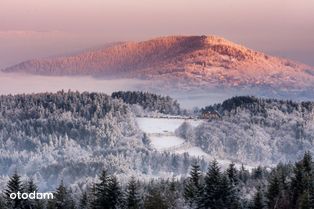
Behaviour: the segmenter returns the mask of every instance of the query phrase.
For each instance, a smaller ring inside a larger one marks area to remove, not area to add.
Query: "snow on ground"
[[[148,134],[157,133],[165,133],[167,132],[174,133],[177,128],[185,121],[189,122],[192,126],[196,126],[199,125],[203,122],[202,120],[186,119],[180,119],[174,118],[176,119],[160,118],[151,118],[139,117],[136,119],[139,126],[142,131]]]
[[[151,143],[157,150],[161,151],[167,148],[168,148],[172,147],[177,146],[184,143],[185,142],[184,139],[174,136],[163,136],[154,135],[150,136]]]
[[[209,155],[202,150],[201,148],[197,147],[192,147],[179,149],[175,148],[184,144],[185,140],[179,137],[175,136],[174,132],[183,122],[188,121],[192,126],[196,126],[202,123],[202,120],[185,119],[171,118],[150,118],[138,117],[137,122],[141,130],[148,134],[152,144],[154,148],[155,148],[159,151],[165,151],[163,150],[174,148],[173,152],[180,154],[187,153],[191,156],[209,158]]]
[[[191,147],[186,149],[180,150],[176,150],[175,152],[179,154],[187,153],[191,156],[196,157],[200,157],[209,158],[211,157],[200,148],[195,146],[193,147]]]
[[[147,133],[151,141],[152,146],[157,150],[161,152],[166,150],[175,153],[179,154],[188,153],[190,156],[203,158],[209,161],[216,159],[220,165],[223,169],[227,168],[231,161],[223,159],[218,159],[204,152],[200,147],[194,146],[188,143],[182,138],[175,136],[175,131],[184,121],[188,121],[192,126],[196,126],[202,123],[202,120],[185,119],[171,118],[150,118],[138,117],[136,119],[140,129],[144,132]],[[248,170],[252,170],[255,166],[244,165]],[[235,163],[236,167],[239,168],[243,165],[239,163]],[[184,146],[180,147],[180,145],[184,145],[186,144],[191,146]]]

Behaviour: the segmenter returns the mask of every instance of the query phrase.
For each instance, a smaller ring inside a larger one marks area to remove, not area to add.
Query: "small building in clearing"
[[[215,110],[211,111],[204,111],[201,116],[201,119],[214,120],[221,119],[221,116],[219,112]]]

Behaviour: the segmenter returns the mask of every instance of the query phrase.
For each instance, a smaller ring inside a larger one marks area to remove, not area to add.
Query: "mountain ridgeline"
[[[98,78],[126,78],[145,79],[157,81],[154,85],[164,88],[170,85],[181,89],[219,87],[223,86],[228,87],[279,87],[283,89],[289,88],[306,90],[314,86],[314,69],[309,66],[298,63],[294,61],[267,55],[261,52],[255,51],[216,36],[167,36],[139,42],[121,42],[114,44],[107,45],[101,48],[87,51],[69,56],[61,56],[57,57],[28,60],[16,65],[3,69],[4,72],[20,72],[44,75],[82,75],[95,76]],[[163,84],[159,85],[161,81]]]

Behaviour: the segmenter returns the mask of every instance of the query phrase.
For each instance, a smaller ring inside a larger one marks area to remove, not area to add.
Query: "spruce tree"
[[[0,198],[0,209],[7,209],[5,202],[5,200],[2,195],[1,193]]]
[[[312,168],[312,158],[310,153],[309,152],[305,152],[302,162],[304,170],[307,174],[311,174]]]
[[[122,199],[123,199],[122,193],[118,182],[116,177],[114,176],[113,175],[110,179],[110,181],[108,187],[108,206],[109,206],[108,209],[116,209],[118,208],[120,204]]]
[[[242,164],[241,168],[239,172],[239,180],[240,180],[244,183],[246,183],[250,176],[250,175],[249,171],[245,168],[243,164]]]
[[[275,208],[278,202],[280,193],[280,183],[276,173],[270,180],[268,188],[266,195],[267,199],[268,208],[271,209]]]
[[[291,180],[291,199],[293,207],[297,207],[299,201],[305,189],[306,185],[304,185],[304,175],[303,164],[299,162],[297,162],[294,167],[293,174],[293,176]]]
[[[109,191],[109,186],[111,179],[106,170],[104,170],[101,174],[99,178],[99,184],[98,182],[95,186],[95,201],[93,204],[93,208],[98,209],[103,209],[110,208],[110,205],[108,195]]]
[[[197,207],[198,203],[200,200],[201,195],[202,191],[201,182],[200,184],[201,178],[201,173],[199,165],[195,162],[196,163],[193,163],[191,167],[190,176],[188,179],[184,189],[184,198],[191,208],[193,208]]]
[[[265,209],[265,205],[262,191],[260,187],[257,190],[257,191],[253,199],[253,203],[251,209]]]
[[[88,209],[88,196],[86,192],[83,192],[83,193],[80,199],[79,206],[80,209]]]
[[[173,177],[171,181],[167,180],[166,187],[162,190],[164,190],[164,195],[166,199],[167,203],[167,204],[169,207],[169,209],[174,209],[178,208],[177,206],[180,196],[180,194],[178,190],[178,183],[174,177]]]
[[[220,186],[221,189],[220,192],[222,195],[221,199],[222,197],[223,206],[224,208],[233,209],[238,209],[239,207],[239,199],[238,194],[236,191],[236,189],[233,183],[231,183],[227,175],[222,175]]]
[[[149,188],[148,187],[148,192],[146,195],[144,202],[144,208],[147,209],[169,209],[169,206],[165,200],[165,198],[163,197],[159,187],[157,185],[151,184]]]
[[[202,197],[202,199],[200,203],[200,207],[214,209],[219,209],[223,208],[224,205],[222,196],[224,195],[222,192],[222,184],[221,186],[222,180],[222,175],[219,168],[218,163],[215,159],[209,167],[208,171],[205,177],[205,182],[204,193]]]
[[[104,170],[100,176],[99,178],[99,182],[95,186],[95,199],[93,205],[92,203],[92,208],[99,209],[113,209],[118,208],[120,203],[123,198],[121,190],[119,184],[116,177],[108,175],[106,170]]]
[[[309,193],[308,199],[310,208],[313,209],[314,209],[314,179],[312,179],[309,189],[308,193]]]
[[[314,209],[310,207],[309,194],[307,191],[305,191],[300,198],[299,207],[297,208],[302,209]]]
[[[138,209],[140,206],[140,199],[138,190],[138,186],[136,181],[134,177],[132,176],[129,182],[127,187],[126,198],[126,202],[127,208],[132,209]]]
[[[15,171],[15,173],[10,178],[7,184],[7,186],[4,193],[6,202],[6,205],[8,209],[20,209],[24,208],[24,203],[25,201],[16,197],[15,199],[11,199],[10,195],[13,193],[17,195],[18,192],[23,193],[24,191],[24,189],[22,183],[21,178],[17,173],[17,171]]]
[[[25,208],[38,209],[42,209],[44,206],[44,202],[41,200],[36,199],[32,200],[33,199],[29,199],[25,200],[27,207]],[[31,178],[26,182],[25,187],[25,191],[30,194],[31,193],[36,192],[34,193],[38,192],[38,188],[33,179]]]
[[[63,181],[62,180],[56,191],[54,195],[53,204],[54,208],[57,209],[73,209],[75,208],[75,204],[72,198],[67,190],[67,189],[64,185]]]
[[[236,168],[234,163],[231,163],[228,168],[227,170],[227,174],[230,181],[230,183],[234,184],[232,185],[237,185],[238,183],[239,178],[238,175],[238,170]]]

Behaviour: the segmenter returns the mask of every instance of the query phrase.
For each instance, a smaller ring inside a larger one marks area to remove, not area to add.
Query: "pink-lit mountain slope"
[[[263,86],[287,88],[308,88],[314,86],[314,71],[312,67],[289,60],[271,56],[247,48],[233,43],[220,37],[212,36],[168,36],[141,42],[126,42],[109,45],[105,47],[69,56],[63,56],[51,58],[29,60],[13,66],[4,69],[5,72],[22,72],[45,75],[88,75],[100,77],[119,78],[136,78],[177,83],[184,85],[195,86]]]

